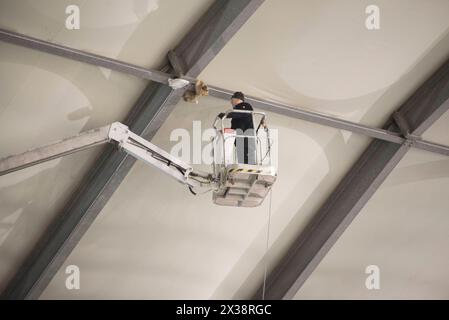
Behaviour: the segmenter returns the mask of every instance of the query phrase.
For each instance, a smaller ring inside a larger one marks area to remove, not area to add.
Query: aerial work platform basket
[[[213,174],[216,178],[218,182],[218,187],[213,193],[213,202],[218,205],[248,207],[260,206],[276,180],[277,174],[275,164],[272,158],[272,144],[273,142],[270,138],[270,132],[266,124],[266,117],[265,113],[252,111],[238,110],[230,110],[221,118],[217,116],[213,126],[216,131],[216,135],[213,140]],[[243,132],[237,131],[226,127],[227,118],[225,117],[230,113],[247,113],[252,119],[254,124],[258,123],[257,127]]]

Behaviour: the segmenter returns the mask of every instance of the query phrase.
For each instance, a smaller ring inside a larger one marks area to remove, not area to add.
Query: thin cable
[[[193,187],[190,187],[189,186],[189,190],[196,195],[202,195],[212,191],[214,189],[207,189],[206,191],[200,192],[193,190]],[[191,188],[191,191],[190,189]]]
[[[264,259],[264,276],[263,285],[262,296],[262,300],[265,300],[265,295],[266,283],[267,273],[268,261],[267,257],[269,245],[269,241],[270,227],[271,221],[272,201],[272,189],[270,189],[269,209],[268,219],[267,230],[266,245]]]

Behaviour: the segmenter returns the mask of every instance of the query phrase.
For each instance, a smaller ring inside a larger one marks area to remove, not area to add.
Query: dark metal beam
[[[381,128],[377,128],[349,121],[311,111],[305,110],[285,104],[266,100],[246,95],[245,99],[255,107],[259,109],[294,118],[334,128],[348,131],[381,140],[398,144],[404,144],[408,139],[400,132],[393,131],[385,127]],[[412,147],[439,154],[449,156],[449,146],[439,144],[423,140],[416,136],[413,136],[414,140]],[[233,93],[232,91],[213,86],[209,86],[209,94],[218,98],[225,99],[230,99]]]
[[[38,298],[107,202],[123,180],[135,162],[133,158],[117,151],[112,147],[107,147],[79,190],[49,228],[7,287],[1,298],[10,299],[33,299]],[[174,51],[184,66],[184,72],[187,76],[196,77],[215,56],[263,2],[263,0],[216,0],[187,34]],[[125,122],[133,132],[148,139],[152,138],[181,97],[183,90],[173,90],[166,85],[150,83],[136,103],[128,118]],[[94,61],[90,61],[91,57],[84,57],[79,51],[70,57],[85,62],[97,64],[103,61],[99,57]],[[116,62],[109,60],[105,66],[117,70],[118,66]],[[156,73],[146,73],[141,70],[136,75],[153,77]]]
[[[167,56],[170,63],[174,70],[174,75],[160,70],[156,70],[148,69],[117,60],[56,44],[6,30],[0,28],[0,40],[3,41],[82,62],[106,68],[163,84],[168,84],[168,80],[174,76],[182,78],[193,84],[197,80],[193,77],[185,74],[185,62],[180,59],[177,52],[171,50]],[[247,96],[247,100],[255,107],[267,111],[302,120],[312,122],[318,124],[352,132],[374,138],[399,144],[403,144],[406,139],[399,133],[390,131],[361,124],[303,109],[278,102],[270,101],[251,96]],[[442,145],[418,139],[412,146],[416,148],[444,155],[449,156],[449,146]],[[219,98],[229,100],[232,95],[232,91],[214,86],[209,86],[209,95]],[[183,45],[184,51],[191,39],[184,41]],[[195,29],[201,29],[201,25],[197,25]],[[193,52],[188,58],[192,59]],[[217,39],[216,45],[220,43]],[[219,38],[222,42],[224,38]]]
[[[364,152],[293,243],[287,253],[269,275],[266,282],[264,299],[291,299],[297,292],[323,258],[382,183],[410,148],[413,140],[407,140],[401,145],[378,140],[374,140]],[[449,109],[449,60],[422,85],[411,96],[398,110],[404,121],[404,125],[409,131],[411,135],[419,136],[445,112]],[[399,129],[391,118],[385,125],[385,129],[399,132]],[[256,293],[253,298],[258,299],[262,298],[263,286]]]
[[[170,75],[160,71],[148,69],[128,63],[110,58],[90,53],[80,50],[42,40],[0,28],[0,40],[6,42],[17,45],[59,56],[81,62],[129,74],[141,78],[165,84],[167,84]]]

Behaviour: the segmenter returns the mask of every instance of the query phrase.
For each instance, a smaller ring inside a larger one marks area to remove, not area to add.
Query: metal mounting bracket
[[[412,134],[409,132],[411,131],[408,122],[400,112],[396,111],[397,112],[394,112],[392,116],[395,123],[398,127],[406,141],[403,143],[409,147],[413,147],[415,145],[416,141],[420,139],[420,137]]]

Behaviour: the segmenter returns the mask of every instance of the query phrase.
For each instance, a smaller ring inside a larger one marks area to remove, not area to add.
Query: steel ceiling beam
[[[85,181],[64,210],[51,225],[2,294],[3,299],[35,299],[39,297],[69,255],[130,170],[136,159],[118,151],[111,146],[106,149],[88,175]],[[216,0],[176,47],[174,51],[183,66],[182,73],[188,77],[196,77],[224,46],[257,9],[264,0]],[[125,122],[133,132],[148,139],[152,138],[181,97],[183,90],[173,90],[164,84],[167,79],[167,73],[144,70],[131,65],[93,55],[86,55],[80,51],[61,47],[20,37],[16,34],[11,42],[54,54],[132,74],[163,83],[150,83],[136,103]],[[5,40],[6,35],[3,30],[0,39]]]
[[[0,40],[55,55],[124,73],[163,84],[168,84],[168,79],[173,78],[175,76],[188,80],[192,85],[196,82],[196,78],[184,73],[185,63],[178,59],[179,52],[170,51],[168,57],[175,70],[174,74],[172,74],[158,70],[148,69],[121,61],[56,44],[21,34],[6,30],[0,28]],[[404,143],[406,139],[400,133],[357,123],[312,111],[304,110],[300,108],[277,102],[265,100],[247,95],[246,100],[259,109],[306,121],[367,136],[373,138],[400,144]],[[449,146],[439,144],[422,140],[418,138],[413,145],[413,147],[431,152],[449,156]],[[229,100],[232,95],[232,91],[214,86],[209,86],[209,95],[222,99]],[[186,47],[186,43],[190,43],[191,39],[185,38],[182,48]],[[194,49],[187,60],[192,58]],[[200,24],[196,28],[201,29]],[[209,50],[213,53],[213,48]],[[192,72],[196,69],[192,67]],[[219,44],[220,40],[215,43]]]
[[[249,96],[245,96],[245,100],[252,104],[252,106],[263,110],[290,117],[338,129],[344,130],[363,135],[373,138],[397,144],[402,144],[407,142],[407,138],[400,132],[393,131],[388,128],[377,128],[349,121],[311,111],[305,110],[285,104],[277,102],[269,101],[255,97]],[[439,154],[449,156],[449,146],[423,140],[418,136],[411,136],[408,138],[413,139],[412,147]],[[229,90],[220,88],[213,86],[209,86],[209,93],[217,98],[228,99],[232,96],[233,92]]]
[[[408,140],[401,145],[379,140],[374,140],[361,156],[295,240],[286,254],[270,274],[266,282],[265,299],[291,299],[298,291],[326,254],[394,168],[410,148],[414,140]],[[419,136],[427,129],[444,113],[449,109],[449,59],[425,83],[420,86],[398,110],[402,122],[401,127],[406,128],[411,136]],[[394,119],[390,119],[383,127],[388,130],[399,131]],[[262,286],[256,293],[253,298],[259,300],[262,296]]]
[[[164,72],[157,70],[148,69],[114,59],[102,56],[76,49],[32,37],[0,28],[0,40],[6,42],[58,56],[89,64],[132,75],[141,78],[165,84],[168,84],[168,79],[170,75]]]

